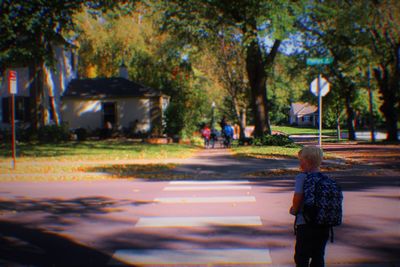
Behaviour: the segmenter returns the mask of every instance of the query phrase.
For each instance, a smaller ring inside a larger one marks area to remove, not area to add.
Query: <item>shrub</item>
[[[86,129],[84,128],[79,128],[74,131],[75,135],[76,134],[78,142],[79,141],[85,141],[87,139],[88,135],[88,133]]]
[[[238,140],[238,142],[240,146],[251,145],[253,144],[253,138],[251,137],[244,137],[246,138],[242,138]]]
[[[28,142],[37,141],[38,139],[38,133],[34,131],[35,130],[31,127],[27,127],[29,128],[23,128],[17,129],[17,139],[20,141],[24,142]]]
[[[192,145],[199,146],[203,146],[204,144],[204,139],[201,137],[197,136],[193,136],[190,138],[190,142]]]
[[[267,134],[263,136],[258,138],[254,138],[253,143],[253,145],[258,146],[289,146],[294,145],[294,141],[287,136],[285,135],[280,134],[268,135]]]
[[[0,141],[4,143],[7,143],[11,138],[10,139],[10,135],[9,131],[8,131],[5,129],[0,129]]]
[[[40,142],[47,143],[56,143],[69,140],[70,134],[68,127],[65,126],[67,125],[59,125],[61,126],[53,125],[47,125],[40,128],[39,127],[38,134],[38,139]]]

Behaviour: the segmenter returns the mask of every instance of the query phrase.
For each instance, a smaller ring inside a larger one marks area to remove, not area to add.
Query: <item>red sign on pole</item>
[[[16,80],[16,75],[17,77],[16,71],[10,71],[9,74],[10,79],[12,80]]]
[[[17,72],[15,71],[10,70],[8,75],[9,91],[10,94],[17,94]]]

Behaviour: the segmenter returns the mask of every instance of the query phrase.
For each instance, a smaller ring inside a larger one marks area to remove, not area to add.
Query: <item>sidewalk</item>
[[[195,178],[202,177],[207,177],[207,179],[213,179],[217,178],[224,179],[239,179],[249,174],[261,171],[283,170],[294,169],[298,169],[298,161],[295,159],[268,159],[246,158],[234,157],[229,149],[204,149],[198,153],[192,158],[188,159],[169,172],[170,173],[191,176]]]

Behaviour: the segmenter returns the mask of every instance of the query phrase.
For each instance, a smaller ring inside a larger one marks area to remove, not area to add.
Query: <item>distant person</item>
[[[133,136],[137,135],[138,129],[139,120],[137,119],[136,119],[132,122],[131,123],[130,128],[130,132],[132,136]]]
[[[112,129],[113,127],[110,121],[106,121],[104,127],[105,134],[105,138],[110,138],[112,135]]]
[[[221,135],[224,136],[224,129],[227,123],[226,120],[226,116],[223,116],[220,122],[219,123],[221,130]]]
[[[297,175],[295,179],[295,188],[293,198],[293,203],[290,209],[290,214],[295,215],[295,229],[296,239],[294,259],[297,267],[321,267],[325,266],[324,259],[326,244],[329,238],[330,229],[332,234],[331,238],[333,243],[333,233],[332,226],[336,226],[340,224],[342,219],[342,211],[341,206],[343,198],[342,192],[334,180],[325,175],[320,172],[320,166],[322,161],[323,155],[322,149],[316,146],[306,146],[299,151],[298,156],[302,173]]]
[[[205,149],[206,148],[208,148],[210,143],[211,130],[210,129],[207,124],[205,124],[201,131],[201,134],[203,138],[204,142]]]
[[[224,146],[228,148],[231,146],[234,135],[234,130],[232,126],[231,126],[229,122],[226,122],[226,124],[223,129],[224,135]]]
[[[210,143],[212,148],[215,148],[215,144],[218,140],[218,131],[214,128],[212,128],[211,131],[210,139]]]

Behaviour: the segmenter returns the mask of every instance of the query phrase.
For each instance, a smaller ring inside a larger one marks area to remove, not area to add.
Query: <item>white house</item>
[[[79,128],[85,128],[91,130],[105,127],[107,123],[111,124],[114,129],[129,128],[135,125],[135,132],[150,133],[160,135],[161,131],[163,112],[170,99],[157,90],[134,82],[127,79],[127,74],[125,66],[121,66],[120,71],[120,77],[88,79],[75,79],[70,82],[67,89],[62,97],[62,115],[63,121],[68,123],[69,127],[74,129]]]
[[[316,126],[318,122],[318,107],[315,106],[308,103],[297,102],[291,104],[289,114],[289,122],[291,125],[306,126]]]

